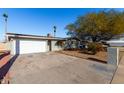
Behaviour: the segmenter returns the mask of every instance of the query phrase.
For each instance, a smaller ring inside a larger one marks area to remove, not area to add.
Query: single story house
[[[7,43],[9,43],[9,48],[11,52],[11,54],[15,55],[16,54],[20,54],[35,53],[46,52],[51,51],[55,51],[62,50],[63,48],[63,46],[57,44],[57,42],[62,41],[66,41],[62,38],[56,37],[52,37],[48,35],[49,36],[45,36],[31,35],[24,34],[10,33],[6,33]]]
[[[113,37],[113,38],[108,41],[107,42],[108,45],[110,46],[114,46],[123,47],[124,45],[124,34],[120,34],[122,35],[117,35]]]

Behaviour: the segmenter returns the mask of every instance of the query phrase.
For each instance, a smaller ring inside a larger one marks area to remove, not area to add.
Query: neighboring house
[[[63,48],[63,46],[60,46],[56,44],[58,41],[64,41],[64,39],[62,38],[47,36],[30,35],[24,34],[8,33],[7,33],[6,34],[8,43],[10,43],[10,48],[11,54],[15,55],[16,54],[22,54],[33,53],[37,53],[44,52],[53,51],[62,50]]]
[[[112,38],[111,40],[107,41],[107,45],[108,44],[111,46],[122,46],[120,47],[124,46],[124,34],[120,35],[118,35]]]

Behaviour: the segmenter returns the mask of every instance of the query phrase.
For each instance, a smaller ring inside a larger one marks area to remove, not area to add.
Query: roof
[[[80,39],[76,37],[68,37],[64,39],[68,40],[75,39],[75,40],[79,40],[80,42]]]
[[[72,39],[79,41],[86,41],[88,40],[83,40],[76,37],[68,37],[63,39],[68,40],[74,40]]]
[[[33,39],[46,40],[64,40],[64,38],[56,37],[50,37],[46,36],[34,35],[25,34],[11,33],[6,33],[7,39],[10,40],[13,38],[17,38],[28,39]]]

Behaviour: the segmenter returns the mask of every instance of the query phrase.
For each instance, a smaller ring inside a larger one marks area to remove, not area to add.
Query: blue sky
[[[7,13],[9,17],[8,20],[8,32],[18,33],[25,34],[29,34],[40,35],[44,36],[48,34],[46,33],[51,33],[53,36],[53,26],[56,25],[57,27],[57,31],[56,36],[59,37],[64,37],[68,36],[66,34],[67,30],[65,28],[66,25],[75,21],[78,16],[83,15],[89,12],[97,12],[105,9],[93,8],[60,8],[38,8],[31,8],[11,9],[13,8],[8,9],[4,8],[5,9],[0,9],[0,40],[2,40],[4,35],[4,18],[2,16],[3,13]],[[122,9],[116,9],[119,10],[124,10]]]

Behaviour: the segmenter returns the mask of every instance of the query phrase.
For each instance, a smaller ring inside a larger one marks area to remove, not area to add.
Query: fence
[[[5,43],[1,43],[0,41],[0,51],[10,50],[11,48],[11,46],[9,42]]]
[[[108,64],[110,64],[118,66],[118,65],[120,61],[124,55],[124,48],[122,47],[109,47],[107,48],[108,56]]]

